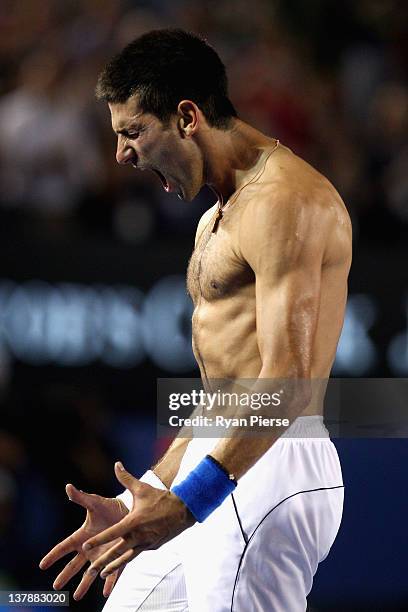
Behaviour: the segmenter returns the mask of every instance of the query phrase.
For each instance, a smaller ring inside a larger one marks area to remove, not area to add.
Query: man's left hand
[[[100,573],[102,578],[123,567],[143,551],[156,549],[176,536],[195,523],[195,519],[181,500],[175,495],[169,491],[160,490],[138,480],[125,470],[119,461],[115,465],[115,475],[123,486],[130,490],[133,496],[133,507],[129,514],[113,526],[86,541],[83,545],[83,549],[87,552],[93,548],[120,538],[109,550],[94,561],[88,570],[90,575],[94,576]]]

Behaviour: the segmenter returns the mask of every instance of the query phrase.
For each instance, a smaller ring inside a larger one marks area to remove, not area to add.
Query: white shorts
[[[341,469],[336,449],[331,440],[320,416],[298,417],[291,427],[240,480],[234,493],[201,524],[196,524],[157,550],[144,552],[127,565],[102,612],[166,611],[173,612],[304,612],[307,606],[306,598],[311,589],[314,575],[320,562],[325,559],[334,541],[341,522],[344,492]],[[183,479],[216,444],[216,439],[196,439],[189,443],[174,484]]]

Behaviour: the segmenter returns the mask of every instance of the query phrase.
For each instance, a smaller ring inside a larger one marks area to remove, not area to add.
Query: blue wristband
[[[212,458],[207,455],[187,476],[181,483],[171,488],[171,491],[180,498],[194,516],[198,522],[202,522],[233,492],[237,485],[236,481],[233,477],[229,477],[227,472]]]

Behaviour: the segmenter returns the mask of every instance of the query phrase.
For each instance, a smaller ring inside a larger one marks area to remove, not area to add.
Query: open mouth
[[[163,174],[158,170],[156,169],[152,169],[153,171],[159,178],[165,191],[168,192],[170,191],[170,186],[167,180]]]

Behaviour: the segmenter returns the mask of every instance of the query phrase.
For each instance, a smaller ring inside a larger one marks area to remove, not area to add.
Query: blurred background
[[[120,458],[132,473],[139,476],[169,444],[155,435],[156,378],[198,375],[190,346],[191,304],[185,290],[184,277],[198,218],[215,200],[207,189],[191,204],[165,193],[157,180],[115,163],[115,142],[106,105],[94,101],[95,77],[111,55],[144,31],[162,27],[182,27],[204,35],[219,53],[228,69],[231,97],[241,118],[283,142],[332,180],[348,207],[354,226],[354,256],[346,320],[333,372],[338,377],[408,377],[407,297],[408,225],[408,4],[394,0],[251,0],[133,0],[24,0],[1,0],[0,13],[0,589],[50,589],[56,570],[41,573],[37,564],[46,551],[82,523],[83,511],[67,501],[63,486],[70,481],[83,490],[111,496],[121,491],[113,475],[113,462]],[[407,565],[407,440],[338,440],[347,490],[343,525],[329,558],[320,566],[310,598],[311,610],[399,610],[408,606]],[[72,610],[101,610],[101,587],[98,583],[82,604],[72,603]]]

